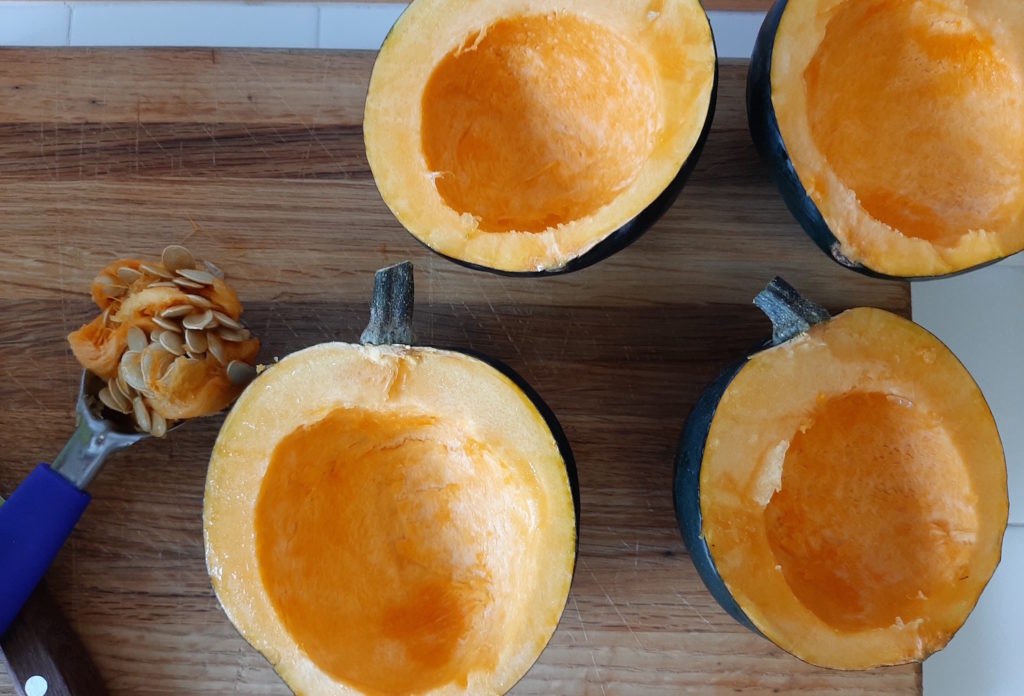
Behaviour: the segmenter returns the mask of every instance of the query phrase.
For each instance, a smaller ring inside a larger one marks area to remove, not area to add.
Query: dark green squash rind
[[[703,391],[686,421],[680,439],[674,472],[673,490],[674,506],[677,523],[692,561],[705,585],[714,598],[731,617],[755,633],[760,633],[729,591],[718,571],[702,533],[703,524],[700,499],[700,476],[705,446],[717,406],[729,385],[745,364],[745,359],[725,370],[710,386]]]
[[[674,470],[673,493],[677,523],[693,562],[707,588],[726,612],[742,625],[762,636],[725,584],[714,562],[711,550],[703,536],[703,520],[701,510],[701,472],[706,444],[718,405],[732,381],[750,359],[759,352],[786,342],[807,331],[811,326],[831,320],[826,309],[806,299],[792,285],[776,275],[754,299],[754,304],[766,314],[773,326],[773,338],[760,345],[740,361],[724,370],[701,394],[686,421],[680,439]]]
[[[870,276],[891,279],[847,258],[840,250],[841,246],[801,182],[786,148],[779,127],[772,99],[771,70],[774,44],[779,24],[789,0],[778,0],[767,14],[757,36],[749,67],[746,88],[746,101],[749,130],[757,151],[768,166],[769,172],[790,211],[810,238],[827,254],[839,264]]]
[[[544,420],[556,443],[566,471],[573,503],[575,518],[575,544],[570,582],[570,594],[571,594],[579,557],[580,521],[581,508],[578,475],[574,457],[568,439],[554,413],[535,390],[512,368],[500,360],[469,349],[457,348],[448,348],[485,362],[511,380],[531,401]],[[529,669],[516,682],[509,686],[509,692],[520,681],[528,675]],[[565,599],[566,606],[569,599],[568,594]]]

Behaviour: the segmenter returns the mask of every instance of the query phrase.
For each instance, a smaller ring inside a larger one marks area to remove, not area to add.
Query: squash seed
[[[117,278],[107,273],[101,273],[94,277],[93,283],[103,286],[116,285],[120,284]]]
[[[177,285],[170,281],[157,281],[149,284],[148,288],[167,287],[172,288],[179,289]]]
[[[220,337],[225,340],[231,342],[240,342],[246,340],[251,337],[251,333],[246,329],[234,329],[225,327],[221,327],[217,329],[217,331]]]
[[[134,396],[134,390],[126,383],[118,370],[118,373],[114,381],[116,382],[120,392],[123,395],[130,401]]]
[[[172,273],[168,271],[161,265],[153,265],[146,263],[140,263],[140,270],[149,275],[168,280],[172,279],[174,277]]]
[[[167,308],[160,312],[159,316],[167,319],[178,318],[182,317],[192,312],[192,305],[182,304],[180,305],[174,305]]]
[[[102,294],[107,297],[114,297],[119,296],[124,293],[127,289],[119,279],[106,273],[101,273],[94,279],[94,283],[100,286]]]
[[[101,291],[104,296],[110,298],[119,298],[127,292],[127,287],[120,285],[112,284],[110,285],[102,285]]]
[[[187,357],[194,360],[204,361],[206,356],[205,352],[198,352],[198,353],[188,349],[186,345],[186,350],[185,352]]]
[[[203,330],[213,322],[213,315],[212,310],[208,309],[202,312],[194,312],[183,318],[182,323],[185,329]]]
[[[128,330],[126,338],[129,350],[136,351],[143,351],[149,343],[149,340],[144,331],[136,326],[131,326]]]
[[[185,247],[178,245],[170,245],[163,250],[161,260],[164,266],[173,273],[184,268],[195,268],[195,259],[191,252]]]
[[[219,325],[231,329],[242,329],[243,325],[239,322],[223,312],[217,310],[213,310],[213,315]]]
[[[216,278],[223,279],[225,278],[225,273],[215,264],[207,260],[204,260],[203,263],[204,266],[209,273]]]
[[[119,280],[128,285],[134,282],[143,276],[142,272],[130,267],[125,266],[117,269],[117,275]]]
[[[128,394],[127,390],[123,388],[121,382],[116,377],[108,381],[107,386],[111,394],[118,403],[123,404],[126,408],[130,406],[133,395]]]
[[[177,277],[172,282],[180,288],[184,289],[199,290],[205,287],[202,283],[195,282],[183,277]]]
[[[167,431],[167,423],[163,416],[154,410],[151,414],[151,426],[150,431],[153,436],[160,438],[165,436]]]
[[[119,400],[119,396],[115,396],[113,392],[107,387],[103,387],[98,394],[99,400],[108,408],[114,411],[127,414],[131,411],[130,404],[126,406],[125,403]]]
[[[133,412],[136,423],[140,430],[144,432],[150,432],[152,424],[149,412],[146,407],[141,396],[137,396],[133,401]]]
[[[181,333],[183,329],[179,323],[172,321],[161,316],[159,316],[152,318],[155,324],[165,330],[177,333]]]
[[[233,360],[228,363],[226,369],[226,373],[229,379],[234,385],[239,386],[247,385],[256,375],[256,369],[251,365],[242,361]]]
[[[125,383],[138,391],[143,391],[147,388],[141,369],[141,354],[136,351],[126,351],[123,355],[118,369],[119,374]]]
[[[202,309],[208,309],[213,306],[210,300],[200,295],[194,294],[186,294],[186,298],[196,307]]]
[[[142,374],[146,379],[150,376],[152,371],[153,355],[152,351],[146,350],[141,353],[140,364],[140,369]]]
[[[184,354],[184,346],[181,334],[165,331],[160,335],[159,340],[160,345],[164,347],[169,352],[176,356],[180,356]]]
[[[162,343],[152,345],[145,351],[144,356],[149,355],[149,363],[150,370],[144,374],[156,380],[164,378],[177,358],[174,354],[166,349]]]
[[[210,332],[206,334],[208,345],[207,351],[222,365],[225,365],[226,361],[222,342],[218,335],[214,332]]]
[[[215,279],[213,275],[206,271],[195,269],[191,269],[183,268],[176,271],[178,275],[186,279],[205,286],[213,284]]]
[[[186,329],[185,334],[185,342],[187,347],[190,352],[199,353],[203,353],[207,350],[208,342],[205,334],[202,330]]]

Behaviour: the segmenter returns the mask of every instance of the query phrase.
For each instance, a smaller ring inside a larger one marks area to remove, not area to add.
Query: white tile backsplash
[[[1007,461],[1011,524],[1024,524],[1024,349],[1024,266],[1005,262],[947,279],[918,282],[912,286],[913,318],[944,342],[959,358],[975,378],[993,411],[1002,440]]]
[[[74,2],[69,43],[74,46],[195,46],[293,48],[315,48],[317,39],[317,6],[307,3],[269,3],[169,2]]]
[[[320,4],[319,47],[326,49],[363,49],[378,50],[394,23],[407,6],[405,3],[346,3],[342,4]]]
[[[1004,538],[1002,561],[967,622],[953,638],[946,648],[925,661],[923,671],[923,688],[925,696],[1021,696],[1024,692],[1024,671],[1021,657],[1024,644],[1024,604],[1021,600],[1021,589],[1024,585],[1024,527],[1009,527]]]
[[[923,666],[923,696],[1021,696],[1024,692],[1024,663],[1021,658],[1024,641],[1024,601],[1021,594],[1024,584],[1024,388],[1024,262],[1020,254],[997,264],[948,279],[918,282],[912,286],[913,318],[946,343],[970,371],[986,396],[999,428],[1007,461],[1011,524],[1004,539],[1002,562],[967,622],[944,650],[928,659]]]
[[[719,58],[750,58],[755,40],[766,14],[762,12],[745,12],[707,11],[712,28]]]
[[[70,9],[65,3],[55,2],[0,2],[0,46],[62,46],[67,45],[70,19]]]
[[[0,45],[76,46],[189,46],[279,48],[378,49],[396,19],[406,7],[407,3],[298,3],[220,1],[124,1],[19,2],[0,3]],[[709,11],[709,16],[720,58],[747,58],[764,17],[764,13]]]

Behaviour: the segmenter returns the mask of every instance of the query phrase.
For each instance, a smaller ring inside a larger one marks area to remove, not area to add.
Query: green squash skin
[[[774,336],[751,349],[744,358],[726,368],[700,395],[686,421],[680,438],[674,470],[673,493],[675,516],[686,546],[699,575],[712,595],[729,615],[755,633],[763,636],[729,590],[716,567],[711,550],[703,536],[703,521],[701,507],[701,473],[707,440],[719,404],[731,383],[752,357],[765,350],[785,343],[809,330],[811,326],[829,320],[830,316],[826,309],[808,300],[780,277],[776,277],[754,298],[754,304],[771,320]]]
[[[759,31],[751,58],[746,85],[746,102],[749,130],[756,148],[765,163],[789,210],[807,234],[821,250],[840,265],[870,277],[884,280],[913,281],[951,277],[995,263],[999,258],[946,274],[919,276],[898,276],[882,273],[846,257],[841,251],[841,243],[832,232],[820,211],[803,186],[788,153],[780,131],[772,99],[771,68],[774,44],[782,16],[789,0],[777,0],[768,13]]]
[[[700,475],[706,442],[717,407],[728,386],[746,363],[746,358],[726,369],[702,392],[685,423],[680,439],[674,470],[673,491],[674,508],[678,526],[692,561],[706,587],[717,602],[736,621],[757,634],[761,634],[733,596],[725,584],[713,560],[710,549],[702,534],[702,519],[700,497]]]
[[[642,211],[581,255],[569,260],[561,267],[535,271],[506,271],[466,261],[441,253],[413,235],[418,241],[431,251],[459,265],[475,270],[484,271],[507,277],[543,277],[559,275],[583,269],[610,257],[633,243],[655,224],[674,203],[697,164],[713,123],[717,98],[719,75],[717,48],[712,31],[711,37],[714,54],[714,74],[708,109],[702,129],[690,153],[669,185]]]
[[[834,236],[819,210],[800,181],[781,135],[772,99],[771,68],[774,44],[779,24],[789,0],[778,0],[767,14],[757,36],[749,67],[746,88],[746,102],[749,130],[756,149],[768,166],[769,172],[790,211],[810,238],[837,263],[851,269],[876,278],[893,279],[849,259],[841,253],[839,240]]]

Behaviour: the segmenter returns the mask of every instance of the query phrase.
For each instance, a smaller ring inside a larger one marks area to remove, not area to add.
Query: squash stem
[[[827,310],[801,296],[797,290],[780,277],[776,276],[754,299],[754,304],[766,314],[773,324],[773,345],[779,345],[806,331],[815,324],[827,321],[831,318]]]
[[[411,262],[407,261],[376,271],[369,323],[359,339],[363,345],[385,345],[394,344],[411,345],[414,340],[412,328],[412,316],[414,304],[414,290],[413,267]]]

